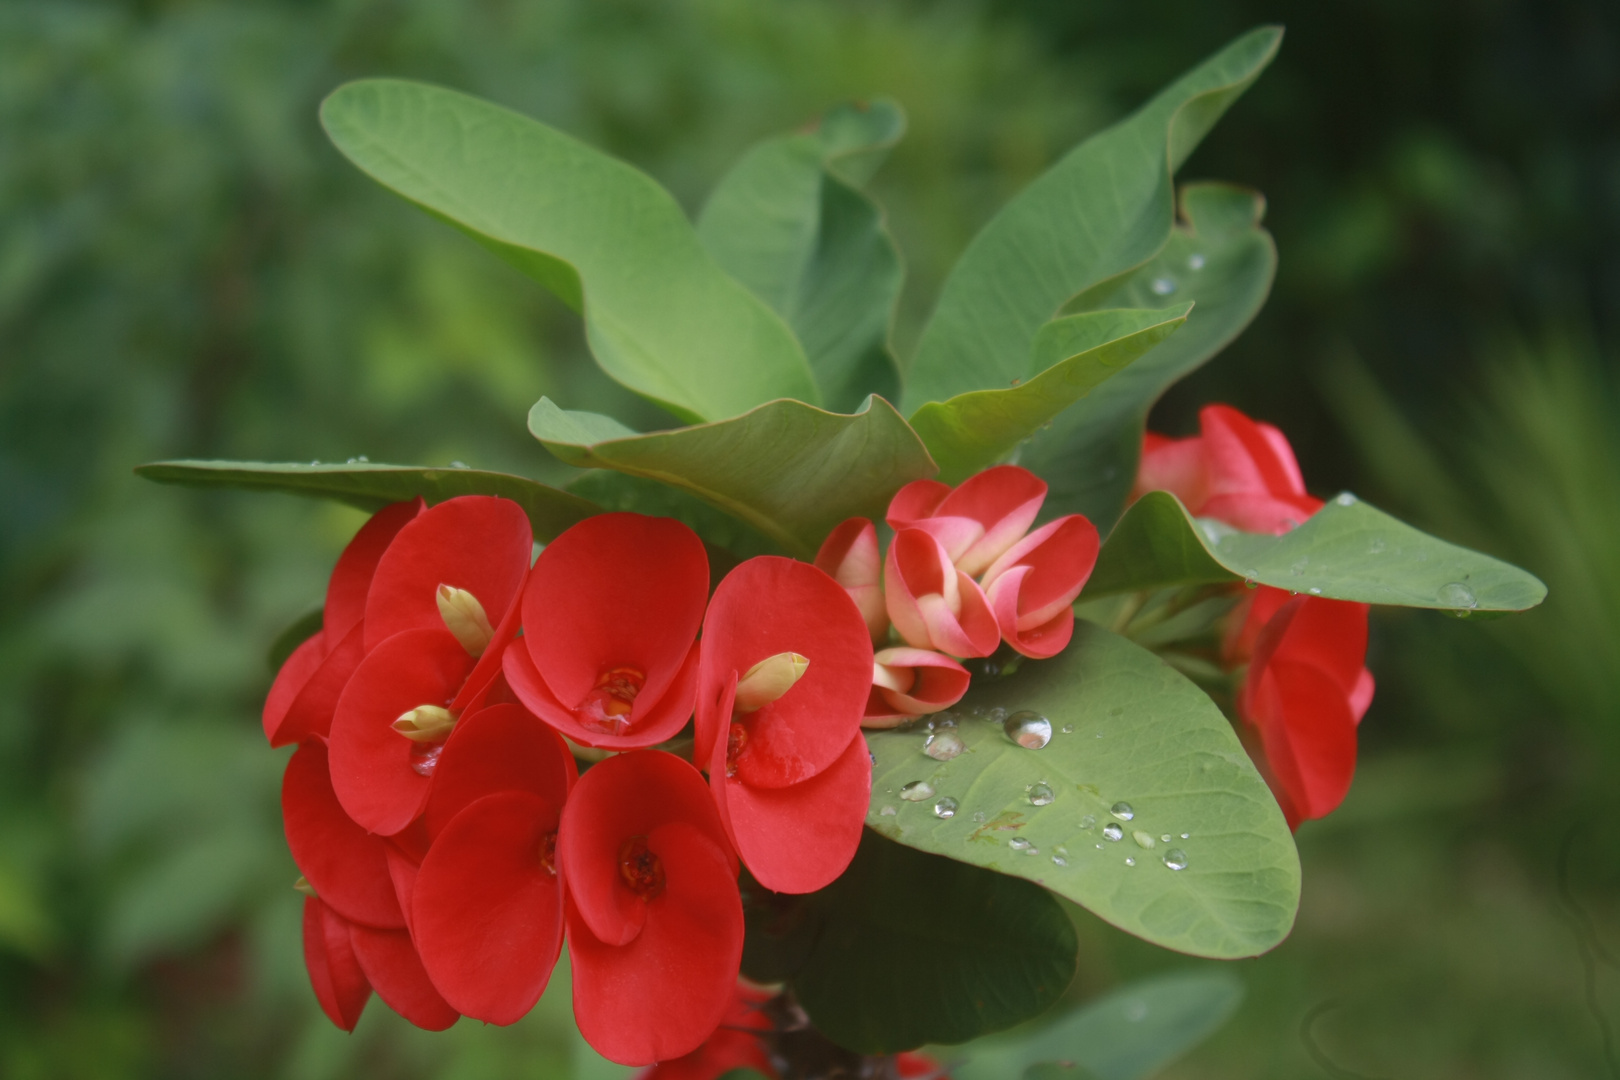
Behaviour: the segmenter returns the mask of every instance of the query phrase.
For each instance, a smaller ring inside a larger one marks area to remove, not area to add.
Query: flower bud
[[[842,523],[826,538],[814,561],[816,566],[834,578],[852,598],[861,612],[874,643],[882,641],[888,633],[889,623],[881,581],[882,561],[875,528],[871,521],[863,518],[851,518]]]
[[[300,875],[294,883],[293,888],[297,891],[309,897],[313,898],[317,897],[315,889],[305,877]]]
[[[738,682],[734,705],[735,712],[753,712],[783,696],[804,675],[809,663],[808,658],[793,652],[783,652],[767,658],[753,665]]]
[[[436,589],[436,599],[439,611],[447,628],[471,656],[480,657],[494,636],[494,630],[481,603],[471,592],[442,583]]]
[[[393,722],[392,726],[395,731],[416,742],[438,742],[446,739],[457,721],[447,708],[430,705],[422,705],[406,712]]]

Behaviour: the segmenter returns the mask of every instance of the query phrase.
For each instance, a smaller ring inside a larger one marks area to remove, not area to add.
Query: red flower
[[[959,701],[970,685],[970,675],[960,664],[939,653],[927,650],[901,647],[882,650],[875,654],[873,680],[861,726],[871,729],[894,727],[914,717],[944,710]]]
[[[347,545],[330,576],[322,616],[322,629],[299,645],[283,664],[266,698],[262,716],[265,734],[274,748],[315,736],[327,736],[338,697],[364,654],[361,627],[367,594],[379,560],[398,532],[424,508],[422,499],[393,504],[375,513]]]
[[[692,714],[698,663],[697,635],[708,593],[708,562],[701,542],[690,529],[676,521],[628,513],[598,515],[571,528],[540,553],[522,600],[524,635],[506,650],[505,673],[516,694],[529,709],[572,740],[589,746],[620,749],[650,746],[676,735]]]
[[[970,577],[977,577],[1025,533],[1036,518],[1047,491],[1046,483],[1019,466],[1003,465],[983,470],[954,489],[936,480],[920,480],[909,483],[894,496],[887,513],[887,521],[897,532],[909,528],[921,529],[940,541],[954,565]]]
[[[755,1070],[774,1080],[779,1075],[773,1066],[762,1042],[762,1037],[772,1032],[772,1024],[759,1007],[773,995],[739,980],[733,999],[721,1024],[699,1048],[684,1056],[661,1062],[639,1074],[635,1080],[717,1080],[733,1070],[747,1068]]]
[[[1071,640],[1074,618],[1073,605],[1096,563],[1100,543],[1097,529],[1082,515],[1069,515],[1047,524],[1014,544],[986,572],[982,582],[1004,640],[1021,655],[1045,659],[1059,653]]]
[[[1210,405],[1200,411],[1201,435],[1176,441],[1150,432],[1145,436],[1143,454],[1133,498],[1153,489],[1174,493],[1193,515],[1218,519],[1244,531],[1283,534],[1316,512],[1323,504],[1305,493],[1302,475],[1288,441],[1276,427],[1254,421],[1228,406]]]
[[[306,896],[303,912],[303,944],[306,966],[318,1003],[334,1025],[351,1033],[371,995],[371,988],[355,954],[348,922],[315,896]]]
[[[556,849],[561,812],[576,774],[573,760],[557,734],[516,704],[498,704],[465,717],[445,743],[423,819],[432,842],[411,889],[412,928],[421,959],[435,986],[458,1011],[489,1023],[510,1024],[524,1016],[543,993],[560,951],[563,934],[563,883],[558,871]]]
[[[960,657],[989,656],[1000,643],[1001,633],[994,613],[980,586],[965,572],[952,563],[946,547],[931,533],[913,527],[897,532],[887,554],[884,585],[888,611],[896,629],[908,644]]]
[[[365,655],[339,698],[329,737],[333,788],[348,815],[370,832],[388,836],[400,832],[420,814],[437,758],[458,717],[478,706],[499,674],[502,646],[516,633],[520,593],[532,550],[532,533],[525,513],[513,501],[481,496],[463,496],[428,509],[401,528],[379,560],[367,596],[362,628]]]
[[[282,789],[283,818],[288,844],[298,868],[327,906],[349,921],[386,929],[402,929],[406,924],[388,864],[388,842],[364,830],[345,814],[332,789],[326,748],[319,740],[303,743],[288,762]]]
[[[1356,729],[1371,700],[1375,684],[1363,665],[1367,642],[1368,605],[1306,596],[1290,597],[1280,589],[1262,588],[1253,597],[1228,645],[1228,661],[1239,660],[1253,648],[1238,704],[1240,713],[1259,735],[1263,770],[1291,826],[1326,815],[1340,804],[1350,786],[1356,759]]]
[[[373,989],[397,1013],[418,1027],[434,1031],[444,1030],[459,1020],[459,1014],[445,1002],[429,980],[406,931],[377,929],[349,922],[315,896],[305,900],[303,926],[305,961],[318,1002],[333,1024],[346,1031],[352,1031]]]
[[[881,642],[887,634],[889,623],[881,580],[882,560],[875,527],[871,521],[863,518],[851,518],[840,524],[824,541],[814,561],[815,565],[837,581],[849,594],[861,612],[874,642]]]
[[[603,1056],[623,1064],[647,1064],[690,1054],[710,1036],[726,1014],[740,967],[744,928],[735,856],[699,773],[685,761],[662,751],[640,750],[614,756],[590,768],[578,781],[563,813],[556,851],[560,872],[568,884],[567,924],[576,1022],[582,1035]]]
[[[740,856],[763,886],[778,892],[801,893],[819,889],[838,877],[854,856],[869,799],[871,762],[859,727],[873,679],[873,654],[865,623],[850,597],[825,573],[808,564],[770,556],[748,560],[729,573],[716,590],[705,618],[694,761],[706,762],[720,814]]]

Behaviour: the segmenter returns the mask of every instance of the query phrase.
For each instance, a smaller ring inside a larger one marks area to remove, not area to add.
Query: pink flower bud
[[[886,519],[893,529],[917,528],[925,531],[941,543],[955,567],[971,577],[976,577],[1025,534],[1036,518],[1047,491],[1046,483],[1021,467],[1006,465],[983,470],[954,489],[936,480],[919,480],[904,486],[891,502]]]
[[[873,641],[878,643],[887,635],[889,624],[881,582],[882,560],[874,524],[865,518],[851,518],[840,524],[824,541],[814,561],[815,565],[837,581],[856,603],[865,621]]]
[[[957,703],[969,688],[969,673],[957,662],[937,652],[906,647],[881,650],[874,657],[873,685],[861,726],[868,728],[887,728],[896,726],[909,718],[941,711]]]
[[[931,649],[958,657],[989,656],[999,644],[1000,634],[994,615],[980,586],[953,564],[941,542],[921,529],[900,529],[890,547],[886,561],[885,592],[889,616],[905,641],[913,647]]]
[[[1099,550],[1098,530],[1082,515],[1070,515],[1047,524],[1012,546],[988,569],[983,581],[1003,639],[1021,655],[1047,659],[1063,649],[1071,639],[1074,619],[1072,605],[1092,572]]]

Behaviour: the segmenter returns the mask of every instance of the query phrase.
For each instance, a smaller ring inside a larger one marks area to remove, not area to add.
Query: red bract
[[[1175,494],[1194,516],[1216,518],[1244,531],[1282,534],[1314,514],[1323,504],[1306,494],[1301,473],[1287,438],[1275,427],[1255,422],[1229,406],[1213,405],[1200,410],[1201,435],[1178,440],[1147,433],[1134,495],[1161,489]]]
[[[701,542],[688,527],[669,519],[617,512],[598,516],[572,527],[539,555],[522,601],[524,635],[506,650],[505,673],[515,693],[531,711],[574,741],[590,746],[620,749],[648,746],[673,737],[691,716],[696,685],[698,648],[695,641],[708,593],[708,561]]]
[[[299,645],[283,664],[267,696],[263,712],[264,731],[271,745],[278,748],[313,736],[326,737],[339,695],[364,654],[361,626],[366,597],[380,557],[400,530],[423,510],[422,499],[393,504],[375,513],[347,545],[330,576],[322,616],[322,629]]]
[[[442,744],[461,714],[477,708],[500,673],[502,647],[517,631],[520,594],[532,549],[532,534],[526,515],[513,501],[465,495],[426,510],[402,527],[377,562],[361,624],[366,653],[338,700],[329,740],[333,786],[345,811],[363,828],[383,836],[400,832],[419,815]]]
[[[441,996],[428,977],[406,930],[379,930],[355,924],[349,928],[356,959],[370,985],[390,1008],[417,1027],[433,1031],[443,1030],[453,1025],[460,1016]]]
[[[942,654],[928,650],[901,647],[882,650],[874,655],[873,681],[861,725],[872,730],[893,727],[915,717],[944,710],[955,704],[966,692],[970,683],[969,673],[959,664]]]
[[[774,1080],[778,1075],[763,1045],[762,1037],[771,1033],[772,1025],[759,1006],[771,998],[770,994],[739,981],[734,998],[718,1028],[698,1049],[679,1058],[661,1062],[639,1074],[636,1080],[717,1080],[733,1070],[747,1068],[755,1070]]]
[[[770,890],[795,893],[813,891],[835,880],[853,857],[869,799],[871,762],[859,728],[872,682],[873,654],[866,626],[852,600],[836,582],[815,567],[785,558],[760,556],[736,567],[717,588],[703,625],[704,644],[697,714],[695,760],[707,763],[716,800],[728,832],[754,876]],[[759,693],[775,669],[791,664],[794,673]]]
[[[1073,605],[1096,563],[1100,543],[1097,529],[1082,515],[1069,515],[1047,524],[1011,546],[987,571],[982,581],[1003,638],[1014,650],[1030,658],[1047,658],[1057,654],[1070,642],[1074,620]]]
[[[824,541],[814,561],[815,565],[837,581],[849,594],[861,612],[874,642],[880,642],[887,634],[889,623],[881,581],[882,559],[874,524],[865,518],[851,518],[840,524]]]
[[[558,735],[519,706],[503,703],[464,718],[444,746],[423,820],[434,838],[412,888],[413,934],[423,962],[437,990],[460,1012],[489,1023],[510,1024],[523,1017],[543,993],[560,951],[563,934],[563,887],[555,855],[561,813],[575,775],[574,763]]]
[[[735,857],[699,773],[687,762],[661,751],[642,750],[614,756],[592,767],[579,779],[563,813],[557,846],[558,867],[568,884],[567,924],[576,1022],[582,1035],[602,1056],[624,1064],[645,1064],[682,1057],[698,1048],[721,1022],[732,999],[740,963],[744,931]]]
[[[306,896],[303,912],[303,947],[306,966],[318,1003],[334,1025],[345,1031],[352,1032],[371,994],[371,987],[356,957],[351,937],[350,924],[315,896]]]
[[[892,498],[886,521],[897,531],[917,527],[939,540],[956,567],[972,578],[978,576],[1026,532],[1034,521],[1047,492],[1046,483],[1019,466],[1006,465],[989,468],[973,476],[954,489],[936,480],[919,480],[906,485]]]
[[[930,649],[958,657],[990,656],[1000,642],[1001,634],[995,615],[980,586],[969,575],[953,564],[944,545],[925,530],[908,528],[897,532],[886,557],[884,586],[889,615],[902,638],[913,647]]]
[[[1304,596],[1289,598],[1281,591],[1267,588],[1256,594],[1232,649],[1237,659],[1246,639],[1254,643],[1238,709],[1259,735],[1267,778],[1292,827],[1327,814],[1341,803],[1352,780],[1356,755],[1356,728],[1371,700],[1374,687],[1371,675],[1363,665],[1367,641],[1368,605]]]
[[[316,739],[301,745],[288,762],[282,792],[284,825],[293,860],[324,902],[347,920],[394,930],[406,926],[388,865],[386,840],[365,831],[345,814],[332,789],[325,746]]]

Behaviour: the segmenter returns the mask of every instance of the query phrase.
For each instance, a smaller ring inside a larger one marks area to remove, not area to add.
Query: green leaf
[[[847,104],[831,109],[814,129],[770,138],[749,151],[720,182],[698,219],[698,234],[715,261],[786,320],[801,341],[827,406],[838,411],[854,411],[869,393],[896,399],[900,376],[886,341],[904,275],[900,258],[879,205],[859,188],[905,131],[904,112],[893,101],[879,100],[866,104]]]
[[[894,492],[911,480],[932,476],[936,470],[920,439],[886,400],[873,398],[853,416],[830,413],[798,401],[776,400],[730,420],[639,436],[596,414],[563,410],[544,397],[529,412],[529,431],[565,463],[584,468],[606,468],[672,485],[733,516],[794,555],[811,558],[828,532],[843,520],[856,515],[881,516]]]
[[[517,502],[526,511],[539,541],[548,542],[575,523],[601,512],[602,508],[580,497],[517,475],[459,467],[449,468],[362,463],[342,464],[304,464],[182,460],[151,463],[135,468],[137,475],[160,483],[205,487],[221,487],[328,498],[371,512],[391,503],[421,496],[431,505],[467,493],[498,496]]]
[[[272,672],[278,672],[289,656],[305,641],[322,630],[325,609],[317,607],[303,615],[281,632],[272,644],[268,654],[268,664]]]
[[[1234,100],[1242,94],[1274,56],[1282,33],[1279,28],[1262,28],[1237,39],[1177,81],[1125,120],[1083,142],[1003,208],[975,238],[946,281],[937,309],[924,331],[908,375],[905,407],[909,413],[927,401],[942,401],[971,390],[1004,386],[1029,375],[1030,347],[1036,333],[1076,295],[1144,263],[1163,247],[1170,235],[1174,213],[1173,173]]]
[[[1035,378],[1014,387],[971,391],[944,402],[925,403],[910,419],[941,469],[940,479],[953,484],[1004,458],[1068,408],[1171,335],[1185,323],[1191,304],[1174,309],[1158,310],[1123,309],[1092,312],[1057,319],[1042,326],[1033,343]]]
[[[661,186],[641,172],[545,125],[477,98],[415,82],[374,78],[344,85],[322,103],[321,119],[336,147],[372,178],[459,229],[546,286],[584,316],[587,343],[609,376],[688,421],[723,418],[780,396],[819,400],[803,351],[782,319],[716,266],[677,203]]]
[[[1204,971],[1159,976],[1135,981],[1022,1038],[991,1039],[967,1049],[967,1061],[951,1069],[954,1080],[1010,1080],[1022,1075],[1030,1079],[1063,1062],[1084,1069],[1098,1080],[1147,1080],[1210,1036],[1233,1016],[1245,996],[1242,982],[1228,972]],[[1070,1068],[1051,1075],[1074,1077]]]
[[[1536,577],[1507,563],[1437,539],[1407,525],[1347,493],[1334,498],[1300,526],[1279,537],[1241,532],[1209,519],[1193,519],[1174,495],[1152,491],[1133,504],[1107,538],[1081,600],[1117,593],[1174,586],[1247,580],[1310,595],[1375,604],[1440,609],[1463,615],[1521,611],[1541,603],[1547,589]]]
[[[895,845],[867,830],[852,866],[826,890],[798,898],[749,891],[750,910],[766,909],[768,917],[750,919],[750,955],[745,955],[744,972],[754,978],[785,979],[817,1027],[833,1041],[863,1054],[891,1053],[929,1043],[955,1043],[1006,1028],[1040,1014],[1057,1001],[1075,974],[1078,942],[1063,908],[1045,891],[1029,883]],[[777,963],[762,970],[750,964],[761,952],[753,938],[775,935],[779,940],[767,946]]]
[[[1050,430],[1039,432],[1020,454],[1020,463],[1045,478],[1050,486],[1044,517],[1081,512],[1105,529],[1120,515],[1135,476],[1148,412],[1165,390],[1213,356],[1243,330],[1263,305],[1275,274],[1276,250],[1270,235],[1260,226],[1265,201],[1254,192],[1222,183],[1184,185],[1180,192],[1182,221],[1158,256],[1139,269],[1087,291],[1065,307],[1066,312],[1154,304],[1168,298],[1197,301],[1185,327],[1057,419]]]
[[[1206,694],[1149,652],[1090,623],[1078,620],[1071,645],[1051,661],[1026,661],[1012,676],[975,685],[958,709],[964,752],[943,763],[925,754],[922,731],[869,732],[868,743],[876,757],[869,825],[904,844],[1040,882],[1124,930],[1169,949],[1216,958],[1250,957],[1273,947],[1287,935],[1297,910],[1300,884],[1298,859],[1285,818],[1221,712]],[[1050,720],[1051,741],[1039,751],[1018,746],[998,724],[967,715],[974,710],[1032,711]],[[1186,869],[1171,870],[1163,860],[1172,849],[1187,854]],[[1049,787],[1053,801],[1040,807],[1031,802],[1035,784]],[[905,786],[922,780],[933,792],[913,801]],[[938,817],[940,799],[954,799],[954,815]],[[1120,802],[1135,813],[1127,822],[1110,812]],[[1105,826],[1120,827],[1122,840],[1107,839]]]

